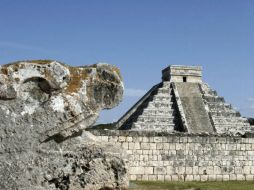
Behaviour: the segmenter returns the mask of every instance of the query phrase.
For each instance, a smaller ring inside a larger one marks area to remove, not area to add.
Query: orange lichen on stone
[[[42,64],[48,64],[54,61],[52,60],[28,60],[30,61],[25,61],[29,63]]]
[[[16,82],[20,82],[20,79],[19,78],[15,78],[14,79]]]
[[[1,71],[4,75],[8,75],[8,69],[5,67],[4,66],[1,70]]]
[[[81,88],[82,82],[82,81],[87,79],[88,78],[88,74],[89,74],[87,70],[88,69],[82,68],[69,67],[70,75],[70,81],[66,89],[66,92],[68,93],[79,92],[77,91]]]
[[[43,72],[44,76],[45,76],[46,80],[50,81],[54,81],[54,77],[53,77],[51,72],[49,70],[45,69]]]

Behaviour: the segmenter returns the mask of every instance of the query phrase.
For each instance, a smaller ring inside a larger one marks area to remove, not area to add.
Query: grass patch
[[[135,190],[254,190],[254,181],[235,181],[215,182],[169,182],[149,181],[132,181],[130,184],[130,188],[128,189]]]

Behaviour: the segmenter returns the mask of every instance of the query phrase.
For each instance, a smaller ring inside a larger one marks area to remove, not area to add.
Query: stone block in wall
[[[127,138],[126,136],[126,141],[128,142],[132,142],[132,140],[133,142],[132,137],[128,136]]]
[[[153,155],[154,155],[158,156],[160,153],[161,152],[157,150],[153,150]]]
[[[254,179],[253,176],[254,175],[246,175],[245,178],[245,180],[250,181],[252,181]]]
[[[126,142],[126,137],[124,136],[119,136],[118,141],[121,142]]]
[[[156,150],[156,143],[150,143],[149,145],[151,150]]]
[[[177,173],[175,171],[175,167],[171,166],[167,166],[166,169],[166,173],[170,175]]]
[[[251,171],[251,167],[249,166],[244,166],[243,169],[243,173],[248,175],[248,173],[249,175]]]
[[[176,166],[176,171],[177,173],[182,175],[185,174],[185,166],[178,166],[177,168]]]
[[[165,181],[172,181],[171,176],[172,175],[165,175]]]
[[[176,148],[176,144],[175,143],[171,143],[170,145],[169,143],[169,149],[171,150],[175,150]]]
[[[208,180],[211,181],[216,181],[216,175],[208,175]]]
[[[230,180],[237,180],[236,174],[230,174],[229,177]]]
[[[157,143],[162,143],[162,137],[154,137],[154,142]]]
[[[154,143],[154,137],[149,137],[149,141],[150,143]]]
[[[133,142],[129,142],[128,144],[128,148],[129,150],[133,150],[134,148],[134,143]]]
[[[250,144],[246,144],[245,146],[247,147],[245,147],[247,151],[250,151],[252,149],[252,145]]]
[[[185,170],[185,174],[189,175],[192,174],[193,174],[193,168],[191,167],[186,167]]]
[[[118,136],[109,136],[108,139],[109,137],[109,142],[118,142]]]
[[[148,177],[149,181],[157,181],[157,175],[149,175]]]
[[[149,174],[154,174],[154,173],[153,169],[154,171],[153,167],[144,167],[144,174],[151,175]]]
[[[137,181],[141,181],[142,179],[142,175],[136,175],[136,179]]]
[[[143,159],[140,160],[146,161],[150,160],[148,159],[148,155],[143,155],[145,154],[139,156]]]
[[[185,180],[186,181],[193,181],[194,180],[194,176],[190,174],[188,175],[186,175]]]
[[[129,168],[130,174],[135,175],[141,174],[139,175],[144,174],[144,167],[131,167]]]
[[[254,143],[254,138],[249,138],[249,143],[253,145]]]
[[[145,150],[149,150],[150,148],[150,144],[148,143],[141,143],[143,142],[140,143],[141,149]]]
[[[178,143],[174,146],[176,146],[176,150],[184,150],[185,148],[185,144],[182,143],[178,144]]]
[[[199,166],[198,173],[201,175],[207,175],[206,167],[205,166],[201,166],[200,168]]]
[[[161,181],[165,181],[165,176],[163,175],[157,175],[157,180]]]
[[[194,179],[192,180],[196,181],[200,181],[201,180],[200,175],[193,175],[193,177]]]
[[[242,180],[240,181],[245,180],[245,175],[241,174],[236,174],[237,181],[238,180]]]
[[[208,181],[208,175],[200,175],[200,180],[203,181]]]
[[[172,180],[173,181],[179,181],[179,179],[178,175],[173,175],[171,176]]]
[[[163,143],[162,146],[163,151],[164,150],[168,150],[169,148],[169,143]]]
[[[142,175],[142,181],[148,181],[149,180],[148,175]]]
[[[139,142],[135,142],[134,145],[134,149],[136,150],[140,149],[140,143]]]
[[[168,143],[168,137],[161,137],[162,139],[163,144],[164,143]]]
[[[166,168],[164,167],[154,167],[154,174],[166,174]]]
[[[128,148],[128,142],[123,142],[121,145],[123,149],[128,150],[129,146]]]
[[[188,141],[188,137],[180,137],[179,139],[179,143],[187,143]]]
[[[136,175],[130,175],[130,180],[134,180],[133,181],[137,180]]]
[[[172,138],[172,142],[175,143],[179,143],[179,141],[180,141],[178,136],[173,136]]]
[[[223,175],[219,174],[220,175],[216,175],[216,180],[219,181],[223,181]]]
[[[163,161],[163,166],[165,167],[170,165],[170,162],[168,161]]]
[[[163,148],[163,144],[161,143],[156,143],[156,149],[158,150],[162,150]]]
[[[199,174],[199,167],[198,166],[194,166],[193,169],[193,174],[195,175]]]
[[[241,167],[235,167],[235,174],[243,174],[243,168]]]
[[[149,142],[149,138],[147,137],[143,137],[142,142]]]
[[[210,175],[214,174],[214,167],[213,166],[210,166],[206,167],[206,172],[209,176]]]
[[[223,181],[229,181],[230,177],[229,175],[223,175]]]

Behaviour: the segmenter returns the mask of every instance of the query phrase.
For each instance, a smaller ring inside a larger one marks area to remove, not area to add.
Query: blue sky
[[[203,66],[203,77],[205,81],[230,103],[234,106],[245,116],[254,117],[254,31],[254,0],[135,0],[46,0],[42,1],[36,0],[28,0],[24,1],[16,0],[0,0],[0,63],[2,64],[18,60],[37,59],[55,59],[71,65],[84,65],[99,62],[106,62],[116,65],[121,69],[125,84],[126,93],[122,103],[116,109],[104,111],[101,115],[99,122],[111,122],[118,119],[125,112],[150,88],[161,81],[161,70],[170,64],[199,65]]]

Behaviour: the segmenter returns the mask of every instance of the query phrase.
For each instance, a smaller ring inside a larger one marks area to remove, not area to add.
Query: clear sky
[[[254,0],[248,0],[110,0],[0,0],[0,63],[2,64],[18,60],[37,59],[52,59],[62,61],[71,65],[85,65],[100,62],[105,62],[116,65],[121,69],[125,84],[126,92],[122,103],[116,109],[104,111],[101,115],[99,122],[111,122],[118,119],[123,114],[150,88],[161,81],[161,70],[170,64],[199,65],[203,66],[203,79],[222,96],[245,116],[254,117]]]

